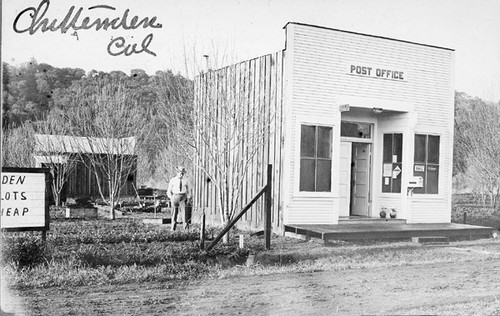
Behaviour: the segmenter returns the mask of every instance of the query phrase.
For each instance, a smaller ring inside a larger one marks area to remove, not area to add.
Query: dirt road
[[[22,293],[25,306],[29,311],[26,315],[236,315],[320,315],[403,314],[420,307],[424,307],[482,301],[483,310],[463,311],[464,315],[485,315],[500,314],[498,300],[500,296],[500,262],[494,260],[486,261],[395,267],[390,269],[384,268],[321,272],[298,274],[276,274],[264,276],[241,277],[222,279],[214,279],[169,283],[155,283],[135,285],[82,287],[77,288],[32,290]]]

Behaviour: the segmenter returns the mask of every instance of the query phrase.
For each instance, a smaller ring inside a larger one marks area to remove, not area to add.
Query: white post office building
[[[451,219],[453,129],[454,121],[454,50],[449,48],[299,23],[288,23],[285,27],[285,47],[283,51],[259,57],[217,70],[201,74],[196,80],[195,112],[200,113],[213,113],[225,102],[231,102],[231,107],[250,109],[257,108],[260,115],[254,119],[252,124],[271,127],[266,134],[262,152],[257,153],[255,162],[249,168],[239,202],[243,206],[266,180],[266,164],[273,164],[273,228],[280,230],[284,225],[301,224],[338,224],[339,220],[348,220],[358,217],[379,218],[382,209],[395,209],[397,219],[402,219],[409,223],[449,223]],[[210,170],[208,159],[196,162],[204,167],[195,171],[195,208],[203,209],[217,221],[217,187],[207,187],[205,170]],[[248,227],[261,227],[262,205],[256,205],[250,213],[243,218]],[[233,97],[220,97],[220,85],[235,89]],[[207,82],[224,80],[210,93]],[[195,124],[197,129],[203,130],[204,126],[200,119]],[[248,149],[243,145],[238,149],[242,152]],[[206,96],[215,95],[216,102]]]

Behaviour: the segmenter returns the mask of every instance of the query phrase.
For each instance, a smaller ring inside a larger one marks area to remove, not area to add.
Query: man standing
[[[176,168],[178,172],[176,176],[171,179],[169,183],[167,194],[170,199],[172,208],[173,210],[171,222],[171,227],[172,231],[175,231],[177,223],[177,216],[180,210],[183,225],[186,230],[188,226],[186,215],[186,205],[187,199],[191,197],[190,194],[191,189],[187,179],[184,176],[186,172],[185,168],[181,166]]]

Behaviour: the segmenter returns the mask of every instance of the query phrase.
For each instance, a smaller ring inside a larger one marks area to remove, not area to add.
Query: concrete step
[[[421,243],[421,244],[430,245],[448,245],[449,243],[449,237],[443,236],[427,236],[423,237],[412,237],[412,242]]]

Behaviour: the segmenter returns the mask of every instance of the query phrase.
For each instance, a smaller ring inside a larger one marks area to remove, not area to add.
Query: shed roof
[[[130,155],[135,155],[136,137],[118,138],[107,138],[85,137],[81,137],[61,135],[55,135],[35,134],[35,153],[78,153],[101,154]]]

